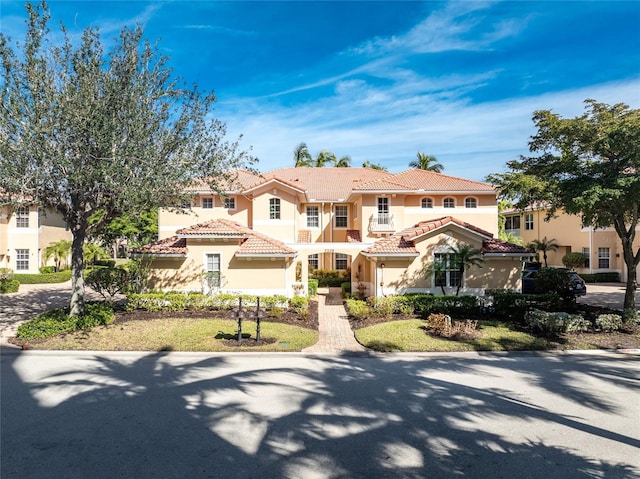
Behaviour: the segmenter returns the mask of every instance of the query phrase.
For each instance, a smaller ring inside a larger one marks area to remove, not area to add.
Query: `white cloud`
[[[533,132],[532,113],[539,109],[551,109],[566,118],[584,113],[583,101],[588,97],[607,103],[624,102],[635,108],[639,107],[638,89],[639,79],[624,81],[495,102],[476,104],[433,96],[408,97],[377,109],[369,109],[369,115],[352,102],[327,108],[323,99],[291,109],[272,105],[264,107],[257,104],[227,110],[224,104],[219,106],[218,117],[228,125],[230,138],[244,133],[243,146],[253,145],[253,153],[261,159],[257,167],[262,171],[292,165],[292,151],[299,142],[305,141],[313,153],[327,148],[340,156],[349,154],[352,158],[352,166],[359,166],[366,160],[385,165],[392,171],[403,171],[419,150],[435,155],[445,166],[445,172],[457,176],[480,180],[490,173],[502,171],[508,161],[528,152],[528,139]],[[356,88],[361,84],[351,83],[344,88]]]

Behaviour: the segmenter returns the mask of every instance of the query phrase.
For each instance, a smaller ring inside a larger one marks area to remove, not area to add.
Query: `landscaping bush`
[[[116,261],[112,259],[97,259],[92,262],[93,267],[94,266],[99,266],[103,267],[114,268],[116,265]]]
[[[531,294],[509,293],[496,292],[494,295],[494,306],[496,315],[519,322],[524,320],[525,313],[531,309],[536,309],[546,311],[555,311],[563,308],[564,304],[561,298],[556,294]]]
[[[0,293],[14,293],[19,291],[20,282],[19,281],[15,279],[10,279],[12,280],[0,280]]]
[[[14,274],[14,279],[18,280],[22,284],[47,284],[60,283],[68,281],[71,279],[71,270],[65,270],[59,272],[47,274]]]
[[[357,320],[364,319],[371,316],[372,314],[371,308],[369,306],[366,301],[352,298],[345,300],[345,304],[348,315],[352,318]]]
[[[596,317],[595,324],[596,328],[604,332],[612,332],[617,331],[621,328],[623,324],[622,317],[616,314],[602,314]]]
[[[410,294],[404,296],[407,300],[413,307],[414,311],[423,318],[427,318],[430,313],[440,313],[452,315],[463,315],[461,316],[475,315],[478,311],[477,300],[475,296],[451,296],[447,295],[441,296],[436,296],[428,294]]]
[[[110,305],[106,303],[86,304],[86,315],[79,317],[70,317],[68,308],[61,308],[48,311],[40,315],[32,320],[22,324],[18,328],[16,336],[18,339],[25,340],[44,338],[64,333],[68,333],[78,330],[112,323],[115,317],[112,309]]]
[[[536,309],[533,309],[525,313],[525,321],[527,325],[533,332],[541,334],[547,337],[553,337],[565,332],[571,327],[577,327],[577,325],[583,324],[584,318],[578,315],[573,315],[563,312],[549,312]]]
[[[306,318],[307,314],[308,314],[309,302],[308,298],[300,296],[295,296],[289,300],[289,307],[295,311],[296,313],[301,315]]]
[[[57,272],[55,266],[43,266],[39,268],[39,272],[42,274],[49,274]]]
[[[318,280],[318,287],[341,287],[341,285],[345,280],[349,280],[349,276],[347,272],[342,270],[327,270],[317,269],[309,273],[310,277]]]
[[[130,276],[128,272],[122,268],[103,267],[93,269],[86,274],[85,280],[86,284],[92,288],[104,298],[108,300],[112,299],[115,295],[126,291],[130,280]]]
[[[591,273],[593,274],[580,273],[579,276],[587,283],[598,283],[609,282],[616,283],[620,282],[620,273],[616,272],[602,272],[598,273]]]
[[[308,282],[308,292],[309,296],[314,296],[317,294],[318,286],[318,280],[316,279],[309,279]]]
[[[351,296],[351,282],[344,282],[342,283],[341,284],[342,295],[345,299],[346,298]]]

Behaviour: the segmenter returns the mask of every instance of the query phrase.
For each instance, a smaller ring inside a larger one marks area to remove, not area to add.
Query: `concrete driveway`
[[[50,309],[68,306],[71,293],[71,280],[63,283],[47,284],[21,284],[18,293],[0,294],[0,348],[6,347],[16,348],[7,342],[9,338],[15,336],[18,325]],[[90,288],[86,288],[86,300],[100,300],[103,298]]]

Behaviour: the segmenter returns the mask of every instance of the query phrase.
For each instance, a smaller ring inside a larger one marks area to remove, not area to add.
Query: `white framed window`
[[[335,269],[338,270],[346,270],[348,267],[348,255],[340,253],[336,253],[335,258]]]
[[[598,248],[598,268],[601,269],[609,269],[610,267],[610,248],[606,247],[602,248]]]
[[[442,267],[434,273],[434,278],[435,286],[453,287],[462,286],[462,277],[459,270],[460,266],[459,262],[457,260],[456,255],[448,253],[434,253],[434,262],[439,262]]]
[[[334,210],[335,214],[335,228],[348,228],[348,207],[345,205],[336,205]]]
[[[430,198],[422,198],[421,201],[421,208],[433,208],[433,200]]]
[[[525,230],[526,230],[530,231],[534,229],[534,217],[532,213],[529,213],[525,214]]]
[[[519,215],[517,216],[509,216],[505,217],[505,230],[519,230],[520,228],[520,217]]]
[[[477,208],[477,202],[476,198],[471,197],[467,197],[466,199],[465,197],[465,208]]]
[[[443,200],[443,207],[446,208],[455,208],[455,199],[453,198],[448,197]]]
[[[275,219],[280,219],[281,217],[281,206],[280,199],[278,198],[271,198],[269,201],[270,210],[269,211],[270,219],[274,220]]]
[[[389,202],[387,197],[377,197],[377,208],[378,224],[383,225],[388,225],[391,223],[390,218]]]
[[[16,218],[16,228],[29,228],[29,208],[22,206],[17,208],[15,212]]]
[[[582,249],[582,253],[585,259],[584,263],[584,267],[587,268],[591,267],[590,266],[590,248],[584,247]]]
[[[311,228],[315,228],[319,227],[319,210],[318,206],[307,206],[306,211],[306,221],[307,227]]]
[[[236,204],[235,197],[224,197],[223,204],[224,209],[235,210],[236,208]]]
[[[207,285],[210,289],[213,288],[217,288],[221,286],[221,259],[220,254],[216,253],[206,253],[205,256],[205,274]]]
[[[214,201],[213,198],[209,197],[210,198],[202,198],[202,200],[201,204],[203,209],[213,209],[214,205]]]
[[[21,271],[29,270],[29,249],[16,249],[16,270]]]
[[[308,262],[309,268],[310,270],[314,270],[318,269],[319,265],[319,258],[318,254],[312,254],[308,256]]]

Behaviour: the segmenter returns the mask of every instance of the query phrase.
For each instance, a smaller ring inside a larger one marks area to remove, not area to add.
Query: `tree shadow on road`
[[[298,356],[210,356],[163,353],[143,355],[82,354],[71,368],[55,368],[56,356],[17,352],[2,355],[2,477],[95,477],[355,478],[492,477],[571,478],[630,477],[637,473],[636,464],[614,463],[585,456],[569,443],[558,443],[527,433],[531,423],[566,429],[566,436],[637,451],[640,441],[573,416],[551,411],[508,389],[465,384],[451,379],[451,372],[482,377],[511,373],[526,377],[535,386],[563,400],[618,413],[614,401],[580,392],[576,380],[583,375],[593,376],[612,388],[637,390],[637,381],[615,360],[584,361],[573,357],[571,367],[563,369],[555,357],[541,357],[543,372],[533,366],[530,357],[430,358],[415,360],[381,356],[308,357]],[[509,425],[504,431],[497,424]]]

